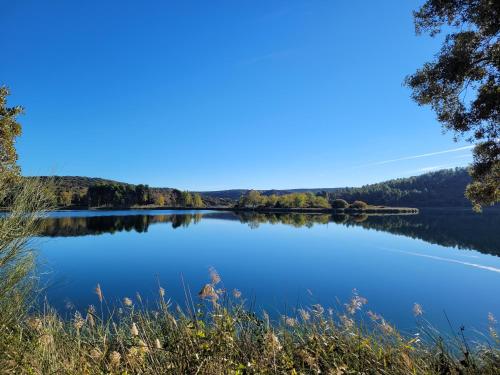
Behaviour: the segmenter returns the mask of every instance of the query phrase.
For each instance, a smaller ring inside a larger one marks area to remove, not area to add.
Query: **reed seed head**
[[[215,286],[217,284],[221,281],[221,279],[219,273],[214,269],[216,268],[210,267],[209,269],[209,273],[211,281],[211,284]]]
[[[308,321],[310,318],[310,313],[303,309],[299,309],[298,311],[303,321]]]
[[[103,295],[102,290],[99,283],[98,283],[95,289],[95,293],[96,293],[100,302],[104,301],[103,300]]]
[[[497,322],[497,321],[494,315],[492,314],[494,313],[489,312],[488,315],[488,320],[491,325],[495,325]]]
[[[353,290],[353,296],[349,304],[346,304],[346,309],[349,314],[353,315],[357,312],[355,311],[361,310],[363,305],[364,305],[368,302],[366,298],[359,296],[356,290],[357,289]]]
[[[130,332],[132,336],[138,336],[139,334],[139,332],[136,324],[135,322],[133,323],[132,324]]]
[[[91,358],[97,361],[97,360],[101,359],[102,355],[102,354],[99,350],[94,348],[94,349],[91,350],[89,354]]]
[[[218,295],[215,290],[212,284],[206,284],[201,290],[199,293],[199,297],[203,299],[211,298],[214,302],[215,301],[218,299]]]
[[[121,355],[120,353],[116,351],[112,351],[109,356],[109,361],[112,366],[119,366],[121,359]]]
[[[73,324],[76,330],[79,331],[83,326],[85,322],[81,315],[77,310],[74,315],[74,319]]]
[[[421,305],[417,303],[414,303],[413,309],[413,313],[415,317],[423,315],[423,310]]]
[[[155,347],[158,349],[162,349],[162,346],[160,340],[157,338],[155,341]]]

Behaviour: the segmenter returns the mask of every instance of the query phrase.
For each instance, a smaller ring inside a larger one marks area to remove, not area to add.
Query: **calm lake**
[[[348,301],[354,289],[369,300],[366,309],[380,314],[403,330],[411,330],[416,324],[411,310],[415,301],[422,305],[427,319],[440,327],[447,327],[444,310],[455,328],[463,325],[485,331],[488,311],[500,318],[500,210],[491,210],[479,215],[463,209],[449,210],[422,210],[419,215],[350,216],[313,214],[287,214],[271,215],[208,211],[90,211],[54,212],[43,222],[43,235],[34,242],[39,252],[41,278],[49,302],[63,313],[97,304],[94,288],[99,282],[108,301],[115,303],[126,297],[135,298],[137,292],[153,303],[160,283],[166,290],[167,296],[182,306],[185,302],[183,282],[197,300],[196,294],[208,280],[208,268],[212,266],[221,274],[224,288],[241,290],[244,298],[258,310],[265,309],[272,315],[288,312],[295,308],[320,303],[326,307],[337,307]]]

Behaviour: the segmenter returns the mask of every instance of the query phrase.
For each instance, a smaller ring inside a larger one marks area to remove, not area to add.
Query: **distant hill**
[[[323,193],[328,195],[330,199],[340,198],[349,201],[362,200],[375,205],[422,207],[470,207],[471,205],[464,195],[465,188],[471,180],[466,168],[458,168],[454,169],[447,169],[412,177],[395,179],[359,187],[323,188],[309,188],[281,190],[261,190],[262,195],[269,195],[274,194],[279,195],[302,192]],[[218,198],[229,198],[235,200],[249,191],[242,189],[200,192],[202,195]]]
[[[339,198],[352,202],[356,200],[361,200],[373,205],[417,207],[471,207],[470,203],[464,196],[465,188],[471,179],[465,167],[436,171],[412,177],[395,179],[359,187],[313,188],[307,188],[280,190],[267,190],[259,191],[264,195],[279,195],[309,192],[322,195],[331,200]],[[134,187],[135,185],[106,179],[74,176],[61,176],[49,177],[43,176],[44,179],[52,179],[57,193],[67,191],[83,197],[89,187],[103,184],[110,185],[117,185],[125,187]],[[207,205],[230,205],[251,190],[245,189],[233,189],[229,190],[199,192]],[[181,193],[178,189],[162,187],[148,187],[152,194],[162,194],[165,198],[167,204],[177,205]]]

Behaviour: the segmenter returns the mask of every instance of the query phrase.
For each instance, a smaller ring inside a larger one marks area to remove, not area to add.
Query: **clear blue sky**
[[[414,175],[438,168],[466,165],[470,160],[470,149],[439,153],[467,145],[453,142],[451,133],[443,135],[433,113],[410,100],[410,91],[402,85],[403,79],[437,51],[441,40],[415,36],[411,13],[422,1],[176,1],[76,1],[0,0],[1,43],[0,83],[11,87],[10,104],[22,104],[27,112],[21,119],[25,131],[18,143],[22,170],[27,175],[50,174],[96,176],[129,182],[196,190],[239,188],[283,188],[355,186],[397,177]]]

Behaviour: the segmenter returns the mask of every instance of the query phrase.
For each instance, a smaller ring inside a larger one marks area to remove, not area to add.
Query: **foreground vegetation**
[[[326,309],[319,305],[297,310],[272,321],[265,312],[259,316],[246,308],[240,292],[234,289],[231,293],[222,288],[219,275],[212,269],[210,282],[200,291],[198,304],[190,299],[186,309],[172,306],[164,289],[160,288],[158,302],[154,308],[143,305],[140,294],[133,299],[125,297],[121,306],[110,311],[103,290],[97,284],[97,307],[91,306],[84,312],[75,312],[71,319],[63,319],[47,306],[40,314],[27,315],[11,326],[8,345],[3,345],[0,366],[6,373],[27,374],[59,373],[64,374],[158,374],[162,373],[185,374],[255,374],[272,373],[295,374],[353,374],[357,373],[388,374],[497,374],[500,369],[500,348],[495,326],[495,318],[490,315],[491,337],[488,343],[471,347],[465,336],[447,341],[429,327],[422,316],[422,308],[416,304],[413,310],[421,330],[419,334],[404,336],[375,312],[367,312],[368,321],[363,324],[356,323],[367,301],[355,293],[349,303],[339,310]]]

